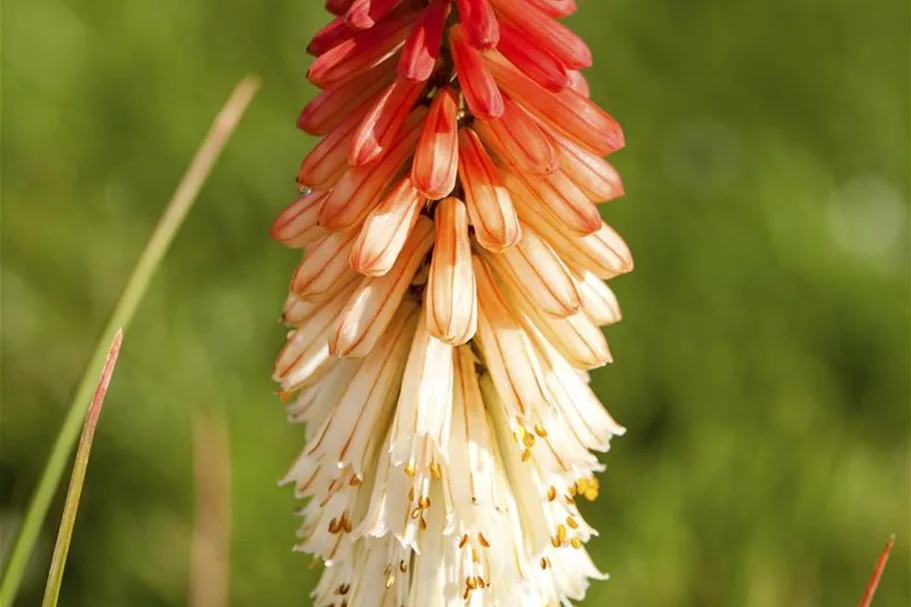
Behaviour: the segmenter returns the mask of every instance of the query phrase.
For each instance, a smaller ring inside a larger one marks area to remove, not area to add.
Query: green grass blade
[[[123,336],[123,331],[118,329],[111,344],[93,397],[85,419],[77,450],[72,473],[51,564],[42,607],[56,607],[58,600],[65,566],[83,488],[96,426],[99,420],[105,396],[110,383],[120,350]]]
[[[259,86],[259,79],[249,75],[239,83],[216,118],[176,190],[138,261],[93,354],[76,392],[26,514],[0,584],[0,605],[12,607],[30,556],[51,502],[64,473],[71,452],[80,432],[81,424],[89,404],[94,382],[106,356],[107,345],[118,328],[127,327],[146,291],[151,279],[226,143],[230,137]]]

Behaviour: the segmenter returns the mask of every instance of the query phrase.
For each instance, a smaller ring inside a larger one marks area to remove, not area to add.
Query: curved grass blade
[[[149,285],[151,278],[164,256],[226,143],[229,139],[259,86],[258,78],[248,75],[236,87],[216,118],[178,186],[137,263],[92,356],[72,402],[26,514],[0,584],[0,605],[12,606],[42,524],[66,467],[69,456],[78,437],[98,371],[101,367],[107,351],[106,345],[119,327],[128,326]]]
[[[79,441],[62,517],[55,546],[42,605],[44,607],[55,607],[58,601],[63,574],[76,519],[96,427],[99,420],[103,404],[121,348],[123,333],[121,328],[116,333],[110,346],[105,363],[83,425],[82,433]]]

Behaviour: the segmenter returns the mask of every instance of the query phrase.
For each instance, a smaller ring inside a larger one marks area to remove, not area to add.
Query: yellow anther
[[[535,435],[531,433],[525,433],[523,437],[523,445],[528,448],[532,448],[534,446],[536,439]]]

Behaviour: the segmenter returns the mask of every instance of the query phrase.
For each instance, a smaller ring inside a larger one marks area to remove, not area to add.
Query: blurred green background
[[[587,512],[602,534],[591,546],[597,562],[613,579],[592,589],[585,605],[831,606],[856,604],[884,540],[894,531],[899,539],[875,604],[884,607],[911,603],[909,569],[909,6],[907,0],[766,0],[762,2],[579,0],[580,12],[569,20],[594,48],[593,96],[624,124],[629,147],[612,159],[625,177],[627,196],[603,209],[607,219],[627,237],[636,257],[637,271],[614,282],[626,319],[608,331],[617,363],[595,374],[595,388],[629,433],[614,443],[600,498]],[[187,605],[193,498],[193,423],[200,411],[221,410],[228,419],[231,455],[231,605],[305,605],[313,579],[308,557],[290,551],[298,521],[291,492],[275,486],[301,445],[302,430],[286,424],[268,375],[284,331],[276,321],[297,255],[270,242],[265,234],[275,214],[294,197],[293,175],[313,140],[294,130],[295,115],[314,91],[304,82],[306,41],[325,20],[318,0],[247,2],[236,0],[7,0],[3,3],[2,442],[0,522],[4,550],[23,512],[91,349],[145,241],[208,125],[236,81],[250,71],[263,76],[263,87],[214,172],[130,328],[97,436],[61,603],[68,606]],[[62,502],[57,496],[18,605],[37,605]]]

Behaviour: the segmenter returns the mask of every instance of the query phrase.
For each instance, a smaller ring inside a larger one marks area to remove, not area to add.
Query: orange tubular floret
[[[458,118],[459,104],[457,91],[447,87],[437,92],[433,99],[417,148],[412,166],[411,179],[417,189],[430,199],[440,199],[449,195],[455,187],[458,165]]]
[[[521,237],[521,230],[515,208],[508,192],[499,178],[496,167],[488,155],[476,133],[471,128],[462,128],[459,135],[459,176],[465,192],[465,200],[478,243],[489,250],[497,252],[514,245]]]
[[[340,124],[351,114],[359,111],[362,116],[368,109],[363,105],[370,101],[395,78],[395,63],[388,60],[362,73],[345,85],[321,92],[306,105],[297,121],[298,128],[312,135],[325,135]]]
[[[459,77],[459,83],[466,102],[473,115],[479,118],[497,118],[503,115],[504,107],[503,99],[496,82],[484,62],[480,51],[470,44],[462,25],[454,25],[449,30],[453,58]]]
[[[319,220],[320,225],[331,230],[349,230],[360,224],[371,210],[377,205],[391,182],[408,157],[412,154],[418,139],[427,108],[419,108],[412,112],[397,139],[386,154],[375,162],[365,166],[349,168],[332,190],[322,205]]]
[[[413,21],[413,14],[384,20],[375,27],[359,32],[319,56],[313,63],[307,73],[307,77],[315,86],[325,89],[337,87],[358,77],[363,71],[380,64],[399,50],[404,43]]]
[[[420,20],[413,28],[405,44],[399,64],[399,74],[404,77],[415,80],[424,81],[429,78],[435,66],[438,57],[446,19],[449,13],[450,0],[434,0],[425,10]]]
[[[470,43],[475,47],[483,49],[496,47],[500,38],[499,22],[493,10],[489,0],[456,0],[461,20],[466,29]]]
[[[398,77],[380,96],[374,106],[367,114],[353,136],[348,155],[348,161],[353,166],[363,166],[374,160],[384,153],[397,135],[415,102],[423,91],[425,84]]]
[[[487,52],[486,62],[497,83],[508,94],[515,99],[520,100],[524,108],[544,123],[590,150],[602,155],[616,151],[624,146],[623,134],[618,123],[608,114],[595,104],[569,87],[557,93],[546,91],[496,52]]]
[[[545,89],[552,91],[559,91],[569,85],[570,81],[565,64],[545,48],[528,39],[527,35],[520,29],[507,22],[501,25],[501,39],[497,49],[511,62],[530,78]]]
[[[546,50],[561,61],[570,69],[580,69],[592,66],[592,55],[587,45],[567,27],[549,17],[534,6],[522,0],[493,0],[494,7],[501,13],[504,20],[512,23],[525,33],[528,40]]]
[[[382,19],[400,4],[403,0],[355,0],[346,12],[344,16],[345,23],[351,28],[359,30],[372,28]]]
[[[552,138],[534,121],[528,113],[510,98],[504,96],[504,114],[500,119],[480,120],[475,122],[474,129],[480,136],[485,145],[503,161],[518,171],[539,175],[551,173],[557,168],[559,161],[557,150]]]

